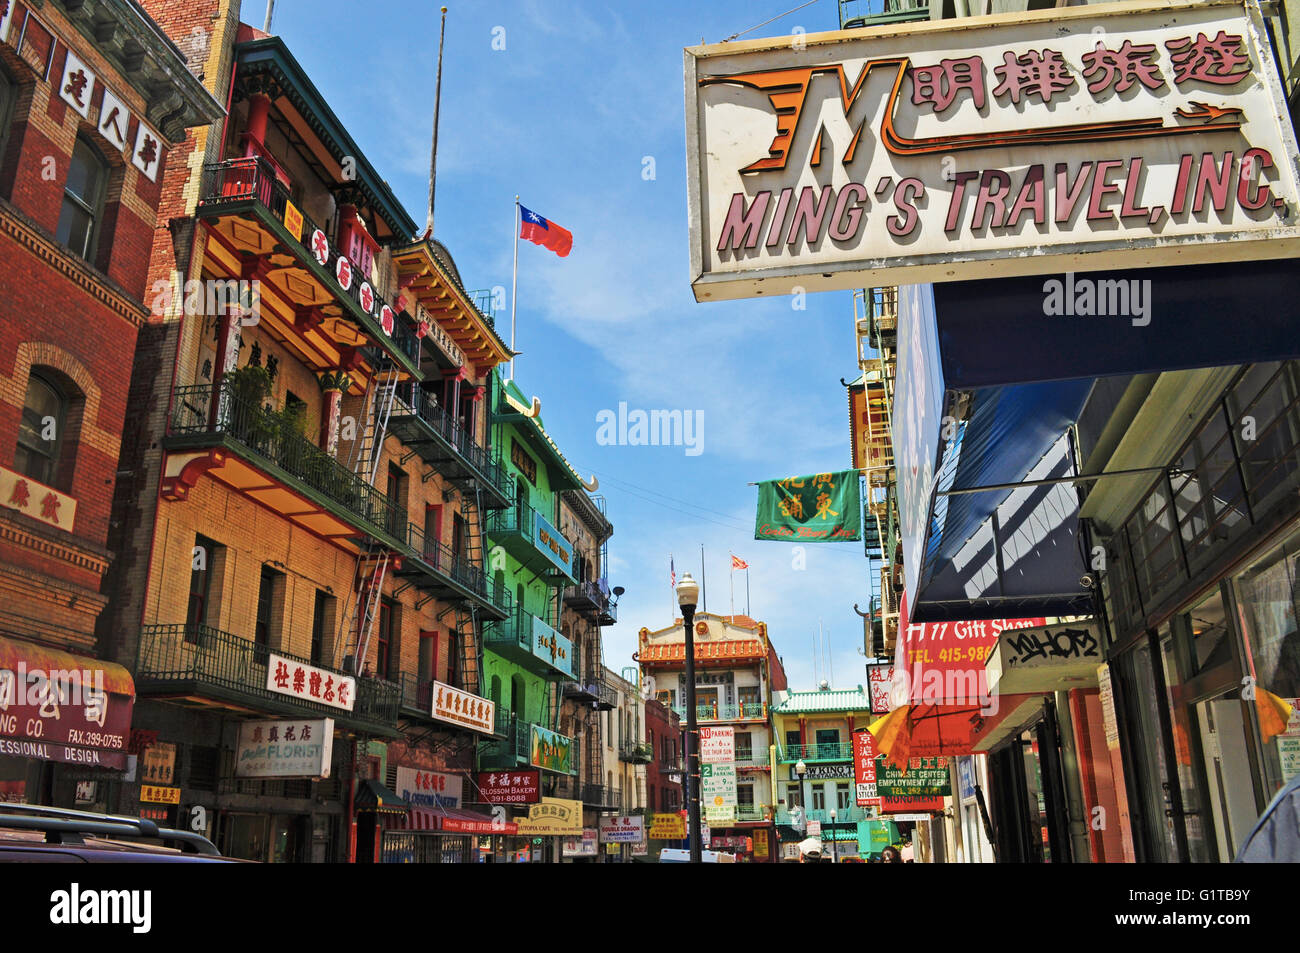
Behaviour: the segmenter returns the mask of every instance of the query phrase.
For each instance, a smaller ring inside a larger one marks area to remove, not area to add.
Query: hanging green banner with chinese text
[[[859,470],[847,470],[761,482],[759,486],[755,538],[761,540],[788,540],[806,542],[826,542],[857,541],[861,539],[861,512]]]

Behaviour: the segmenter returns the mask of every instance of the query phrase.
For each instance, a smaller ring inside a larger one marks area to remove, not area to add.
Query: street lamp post
[[[837,846],[835,825],[837,817],[837,810],[832,807],[829,814],[831,823],[831,833],[833,856],[833,863],[837,863]]]
[[[807,797],[805,796],[804,785],[804,781],[807,770],[807,766],[803,760],[799,759],[795,766],[795,771],[798,781],[799,800],[802,807],[802,814],[804,821],[804,835],[807,836],[809,810]],[[802,854],[800,859],[802,863]]]
[[[688,816],[690,844],[690,862],[699,864],[702,860],[700,817],[700,777],[697,722],[693,623],[699,592],[699,586],[688,573],[684,573],[677,586],[678,602],[683,614],[685,637],[684,645],[687,717],[686,747],[687,765]]]

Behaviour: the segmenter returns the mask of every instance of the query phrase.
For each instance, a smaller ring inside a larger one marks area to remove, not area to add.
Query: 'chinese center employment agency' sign
[[[1259,7],[1236,2],[1165,0],[1107,12],[1094,6],[698,47],[685,51],[692,277],[697,300],[1121,267],[1291,257],[1300,249],[1296,146]]]

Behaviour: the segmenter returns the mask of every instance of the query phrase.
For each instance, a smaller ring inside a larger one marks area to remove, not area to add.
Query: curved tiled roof
[[[779,705],[774,707],[773,711],[779,713],[820,712],[831,711],[870,710],[870,698],[861,685],[852,690],[834,690],[793,692]]]

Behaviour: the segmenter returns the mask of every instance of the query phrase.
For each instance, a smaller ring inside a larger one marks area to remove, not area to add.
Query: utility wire
[[[734,34],[722,42],[729,42],[785,17],[799,10],[818,2],[818,0],[809,0],[799,6],[777,16],[771,18],[747,30]]]
[[[600,481],[610,483],[617,487],[630,488],[651,494],[678,505],[688,507],[726,519],[737,526],[747,528],[748,524],[727,513],[718,511],[663,494],[658,491],[609,476],[585,464],[575,462],[575,466],[580,470],[595,474]],[[651,503],[656,500],[646,500]],[[688,512],[683,515],[693,515]],[[676,507],[665,507],[672,509]]]

